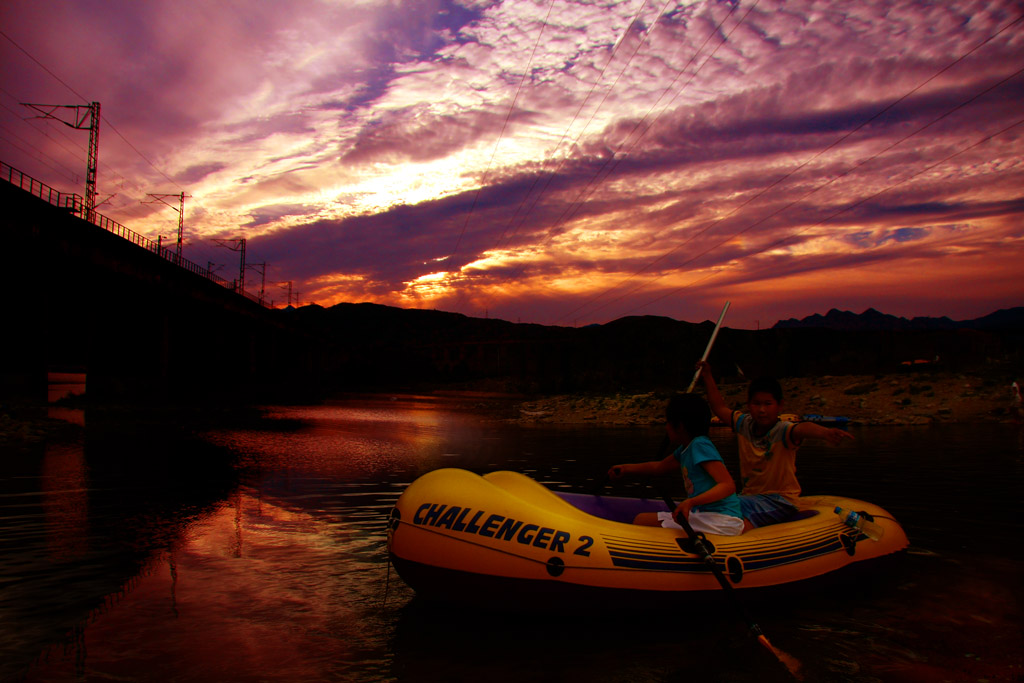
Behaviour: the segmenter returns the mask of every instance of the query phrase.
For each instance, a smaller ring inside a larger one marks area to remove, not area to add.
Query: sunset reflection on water
[[[72,650],[33,671],[32,680],[73,680],[83,673],[71,664],[86,659],[85,673],[101,671],[108,677],[138,680],[139,671],[163,671],[172,659],[176,680],[259,680],[271,672],[277,680],[329,680],[343,672],[347,662],[358,659],[361,671],[386,665],[386,653],[379,652],[380,663],[368,661],[365,623],[380,608],[384,587],[378,593],[367,590],[365,574],[381,570],[380,534],[370,528],[356,531],[343,519],[288,508],[262,497],[258,491],[242,489],[216,508],[187,526],[177,542],[150,562],[132,587],[113,607],[99,611]]]
[[[42,505],[44,516],[43,524],[49,531],[47,538],[51,557],[55,560],[74,559],[84,554],[87,549],[89,519],[88,480],[83,447],[79,444],[47,444],[43,461],[41,481]]]
[[[433,681],[464,680],[664,680],[676,677],[687,658],[687,674],[712,680],[724,668],[731,680],[780,681],[734,614],[725,609],[702,612],[699,619],[649,628],[618,618],[572,618],[553,605],[549,614],[502,618],[423,604],[387,565],[386,520],[396,498],[420,473],[448,465],[483,472],[502,468],[525,472],[551,487],[589,490],[611,463],[648,457],[661,438],[660,428],[512,424],[454,402],[414,397],[359,397],[319,407],[272,407],[263,421],[204,433],[202,443],[167,441],[159,431],[126,442],[102,440],[40,450],[37,472],[29,456],[4,460],[5,536],[18,539],[17,550],[0,556],[0,637],[0,674],[11,673],[15,654],[28,681],[129,680]],[[928,676],[957,666],[978,679],[1019,664],[1020,551],[998,541],[1019,535],[1019,523],[989,504],[992,494],[1009,501],[1022,482],[1017,430],[997,425],[981,434],[965,424],[933,429],[860,429],[844,448],[806,447],[801,453],[801,479],[807,491],[850,495],[881,503],[905,525],[912,544],[905,572],[769,608],[751,606],[774,644],[803,661],[809,681],[869,681]],[[936,517],[953,484],[984,471],[1002,473],[989,487],[958,486],[956,515]],[[728,462],[735,460],[735,446],[724,432],[711,434]],[[643,658],[626,663],[620,647],[643,650]],[[972,470],[957,466],[967,448],[972,448]]]
[[[298,425],[294,430],[273,432],[263,430],[220,432],[209,435],[213,442],[244,452],[246,462],[259,462],[261,467],[282,467],[286,473],[301,470],[306,476],[328,476],[341,481],[361,481],[404,472],[414,476],[438,467],[447,459],[478,453],[486,430],[476,417],[453,411],[434,400],[406,397],[391,399],[376,397],[356,402],[302,407],[277,407],[268,412],[269,419]]]

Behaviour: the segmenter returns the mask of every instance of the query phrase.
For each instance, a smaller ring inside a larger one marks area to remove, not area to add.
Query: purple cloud
[[[1005,287],[985,305],[980,282],[996,273],[1011,278],[1009,254],[1020,256],[1021,102],[1024,98],[1024,52],[1016,2],[923,4],[698,2],[681,4],[544,2],[264,3],[245,9],[209,3],[60,3],[44,0],[0,7],[6,41],[0,41],[0,159],[66,191],[81,187],[85,135],[51,121],[25,121],[20,102],[102,101],[100,191],[114,195],[102,210],[146,234],[165,233],[171,217],[140,202],[150,192],[186,192],[189,244],[197,261],[220,259],[211,237],[246,237],[252,261],[269,262],[276,280],[289,280],[320,304],[351,300],[495,312],[542,323],[570,316],[587,323],[634,311],[693,316],[738,288],[761,285],[759,294],[743,294],[746,307],[775,311],[783,299],[798,307],[835,297],[829,308],[864,295],[849,285],[885,263],[892,281],[870,291],[926,291],[903,283],[953,253],[964,255],[956,277],[978,307],[1006,301]],[[988,268],[981,253],[999,244]]]

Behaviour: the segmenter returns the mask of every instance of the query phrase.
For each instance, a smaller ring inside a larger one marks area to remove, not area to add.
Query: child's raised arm
[[[707,394],[707,400],[713,414],[719,418],[723,424],[731,426],[732,410],[726,403],[719,390],[713,376],[710,364],[703,360],[698,362],[697,366],[700,371],[700,377],[704,384]]]

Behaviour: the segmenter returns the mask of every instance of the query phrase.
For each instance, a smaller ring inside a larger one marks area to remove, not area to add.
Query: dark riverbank
[[[521,324],[436,311],[402,309],[365,304],[339,304],[328,309],[312,306],[280,313],[287,323],[330,342],[329,360],[319,380],[325,395],[355,391],[400,391],[418,388],[454,387],[549,396],[568,394],[635,394],[673,390],[687,385],[714,329],[713,321],[694,323],[655,316],[636,316],[581,328]],[[742,330],[722,327],[709,357],[717,378],[728,381],[765,375],[787,378],[916,374],[928,368],[943,373],[994,375],[997,383],[1024,370],[1024,308],[1009,310],[1016,315],[994,316],[945,328],[900,329],[807,327]]]
[[[782,379],[785,412],[849,418],[853,423],[878,425],[914,425],[961,422],[1007,422],[1020,419],[1013,409],[1011,378],[995,375],[931,372],[908,374],[828,376]],[[666,393],[647,392],[636,394],[593,395],[560,395],[528,401],[520,405],[520,421],[533,422],[623,424],[652,424],[662,422]],[[729,383],[720,386],[723,395],[733,408],[742,409],[746,400],[746,383]]]
[[[121,434],[152,432],[173,436],[195,434],[209,428],[255,426],[261,422],[263,411],[258,407],[246,405],[221,405],[143,404],[133,405],[93,403],[85,396],[75,396],[52,403],[14,401],[0,404],[0,444],[14,447],[42,442],[58,441],[80,437],[88,421],[90,433],[116,432]]]

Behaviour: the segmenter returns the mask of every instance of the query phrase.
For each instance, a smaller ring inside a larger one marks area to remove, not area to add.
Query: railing
[[[0,175],[10,183],[31,194],[61,208],[69,208],[73,214],[81,214],[83,205],[81,195],[63,193],[59,192],[10,166],[0,160]]]
[[[83,199],[81,195],[60,192],[43,183],[0,161],[0,178],[59,208],[63,208],[105,230],[154,253],[188,271],[206,278],[225,288],[231,289],[251,300],[265,306],[265,301],[243,290],[238,292],[237,282],[230,282],[212,272],[185,258],[178,256],[177,251],[163,246],[160,242],[156,242],[95,211],[89,217],[85,216]]]

